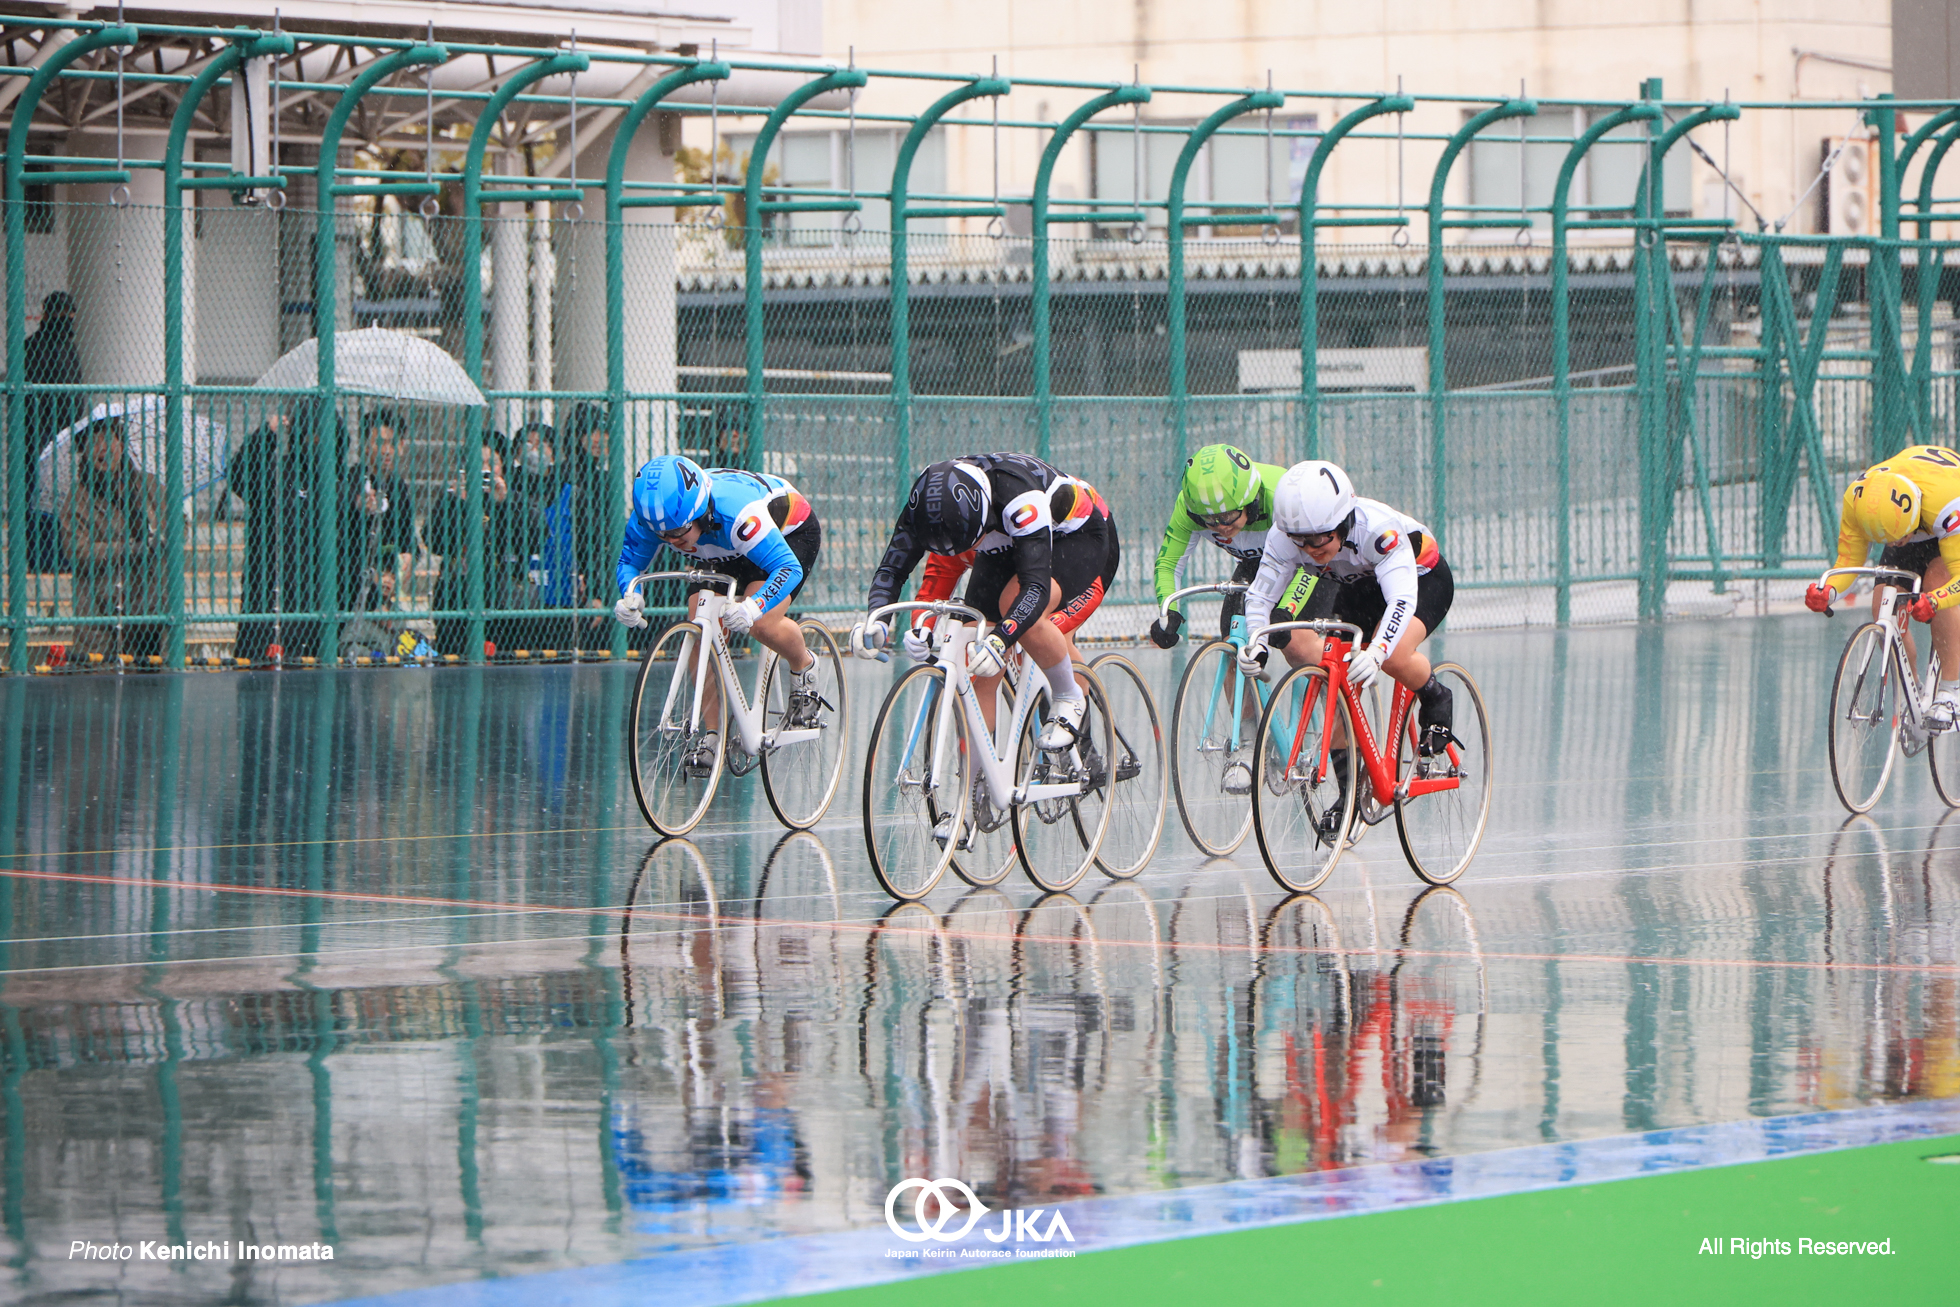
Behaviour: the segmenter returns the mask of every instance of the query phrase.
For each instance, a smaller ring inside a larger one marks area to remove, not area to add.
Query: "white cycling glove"
[[[881,618],[867,622],[859,622],[853,627],[849,637],[849,650],[852,656],[860,658],[871,658],[876,656],[876,651],[885,647],[890,641],[890,628],[888,622]]]
[[[1348,662],[1348,681],[1358,689],[1365,688],[1380,671],[1386,654],[1379,646],[1371,644],[1351,652]]]
[[[1263,673],[1269,651],[1267,643],[1263,640],[1251,641],[1241,649],[1237,659],[1238,670],[1249,678],[1258,679]]]
[[[931,657],[932,651],[931,647],[932,627],[920,625],[910,628],[903,637],[902,642],[905,653],[913,663],[924,663]]]
[[[989,634],[969,647],[967,659],[967,671],[970,678],[983,679],[1002,675],[1005,670],[1006,644],[998,634]]]
[[[645,601],[643,593],[636,590],[623,595],[614,605],[615,619],[627,627],[636,629],[645,628],[648,624],[644,615]]]
[[[738,635],[747,633],[755,622],[763,613],[763,602],[758,598],[752,597],[730,605],[724,609],[722,616],[722,624],[727,631]]]

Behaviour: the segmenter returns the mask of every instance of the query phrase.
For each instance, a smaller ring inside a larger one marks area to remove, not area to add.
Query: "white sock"
[[[1073,674],[1072,661],[1065,657],[1053,667],[1042,669],[1051,690],[1051,698],[1058,704],[1063,701],[1080,700],[1083,694]]]

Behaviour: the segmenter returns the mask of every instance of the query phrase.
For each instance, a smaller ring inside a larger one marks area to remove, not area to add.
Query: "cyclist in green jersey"
[[[1253,462],[1243,451],[1225,443],[1201,447],[1187,464],[1155,564],[1154,579],[1158,608],[1177,587],[1186,552],[1197,533],[1235,558],[1231,581],[1248,584],[1258,573],[1268,532],[1272,529],[1273,492],[1285,468]],[[1152,623],[1148,636],[1159,648],[1171,648],[1181,639],[1184,615],[1173,607],[1167,620],[1161,617]],[[1228,634],[1231,619],[1243,610],[1243,594],[1228,595],[1220,619],[1220,639]],[[1276,613],[1273,620],[1286,620],[1285,615]]]

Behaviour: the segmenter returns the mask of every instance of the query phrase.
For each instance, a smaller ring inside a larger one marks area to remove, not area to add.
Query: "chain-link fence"
[[[1036,242],[1026,197],[1003,200],[985,233],[948,232],[936,217],[901,235],[861,227],[837,192],[746,227],[734,187],[703,209],[595,207],[498,199],[471,221],[430,155],[423,184],[400,167],[355,172],[369,192],[323,215],[308,173],[292,172],[278,208],[205,189],[182,211],[180,250],[165,250],[170,213],[159,204],[33,201],[18,211],[21,374],[8,388],[7,653],[9,669],[226,663],[618,657],[629,645],[609,619],[631,472],[661,452],[787,477],[823,518],[824,551],[798,603],[839,621],[858,607],[912,476],[929,460],[1002,448],[1034,452],[1095,485],[1114,509],[1125,551],[1119,581],[1087,635],[1131,639],[1146,625],[1150,567],[1183,459],[1204,443],[1231,441],[1265,462],[1334,458],[1362,490],[1429,525],[1456,573],[1455,626],[1658,618],[1791,591],[1833,547],[1836,492],[1870,459],[1915,440],[1945,440],[1953,421],[1952,313],[1940,300],[1939,243],[1734,232],[1677,215],[1589,233],[1556,268],[1540,211],[1516,218],[1516,239],[1319,244],[1306,302],[1295,215],[1258,227],[1192,224],[1177,243],[1155,222],[1061,225]],[[1201,548],[1186,560],[1191,580],[1222,577],[1226,557]],[[318,375],[323,325],[335,335],[332,385]]]

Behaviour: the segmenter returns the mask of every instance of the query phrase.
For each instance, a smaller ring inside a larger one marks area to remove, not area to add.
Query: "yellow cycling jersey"
[[[1946,585],[1931,593],[1938,607],[1945,608],[1960,603],[1960,451],[1936,445],[1911,446],[1865,471],[1863,477],[1879,472],[1895,472],[1913,482],[1921,492],[1919,529],[1892,544],[1905,544],[1936,540],[1950,578]],[[1852,489],[1847,488],[1841,507],[1841,521],[1836,568],[1864,566],[1871,543],[1851,522]],[[1829,582],[1835,594],[1843,594],[1855,578],[1840,575]]]

